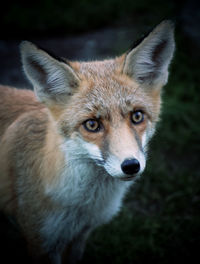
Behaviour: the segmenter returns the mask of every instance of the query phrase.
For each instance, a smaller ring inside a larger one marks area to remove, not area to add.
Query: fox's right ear
[[[23,68],[26,75],[33,85],[37,96],[40,101],[46,103],[50,100],[57,100],[61,101],[66,98],[73,93],[75,88],[78,86],[80,81],[79,78],[73,69],[63,60],[59,60],[53,57],[43,50],[40,49],[33,44],[27,41],[23,41],[20,46]]]

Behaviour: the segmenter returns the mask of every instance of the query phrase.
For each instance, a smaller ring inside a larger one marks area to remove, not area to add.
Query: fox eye
[[[135,124],[141,124],[139,123],[143,122],[144,118],[144,114],[141,110],[137,110],[137,111],[132,112],[131,117],[132,122]]]
[[[90,119],[86,120],[83,124],[84,127],[87,131],[92,132],[98,132],[100,130],[101,126],[100,122],[97,120],[93,119]]]

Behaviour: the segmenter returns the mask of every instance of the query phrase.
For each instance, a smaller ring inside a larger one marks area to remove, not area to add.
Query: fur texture
[[[138,179],[145,168],[148,142],[154,133],[156,124],[159,119],[161,101],[160,96],[162,86],[167,82],[168,69],[174,50],[173,27],[169,21],[164,21],[137,46],[132,50],[115,59],[89,62],[66,62],[62,60],[58,60],[29,42],[22,42],[21,47],[22,60],[24,71],[33,85],[36,96],[30,91],[0,86],[0,186],[0,200],[1,208],[10,215],[14,216],[27,240],[29,248],[37,262],[49,261],[54,264],[67,263],[74,263],[81,258],[87,238],[92,230],[98,226],[109,221],[118,213],[124,196],[129,187]],[[133,161],[139,164],[138,168],[133,167]]]

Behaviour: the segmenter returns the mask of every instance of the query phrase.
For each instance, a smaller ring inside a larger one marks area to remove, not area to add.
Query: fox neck
[[[63,166],[64,168],[65,160],[64,153],[62,152],[60,147],[63,143],[63,139],[61,135],[60,135],[56,126],[56,123],[54,119],[51,115],[49,111],[50,110],[47,110],[47,114],[49,122],[47,128],[45,144],[43,150],[43,159],[41,163],[41,171],[42,171],[41,175],[44,186],[54,186],[59,179],[59,177],[58,177],[61,173]]]

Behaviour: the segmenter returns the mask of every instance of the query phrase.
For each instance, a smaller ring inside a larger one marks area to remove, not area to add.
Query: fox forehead
[[[121,73],[120,68],[120,64],[118,64],[118,60],[104,60],[106,61],[85,62],[79,63],[79,72],[81,75],[83,80],[78,92],[79,95],[82,94],[82,98],[79,96],[79,100],[83,99],[81,105],[88,113],[92,112],[96,117],[108,117],[108,113],[112,113],[118,110],[124,115],[133,110],[133,106],[136,107],[148,108],[151,113],[152,109],[152,101],[136,81],[126,75]]]
[[[160,103],[159,98],[152,97],[151,93],[145,92],[143,88],[133,79],[122,73],[116,60],[107,60],[103,61],[70,63],[71,65],[80,75],[81,83],[77,90],[64,107],[58,121],[60,124],[61,130],[66,135],[70,135],[86,120],[92,118],[98,118],[110,120],[114,126],[119,125],[124,117],[126,116],[132,111],[136,109],[142,109],[148,114],[153,121],[157,121],[159,112],[158,109]]]

